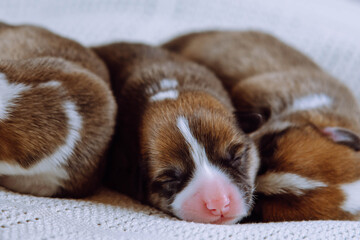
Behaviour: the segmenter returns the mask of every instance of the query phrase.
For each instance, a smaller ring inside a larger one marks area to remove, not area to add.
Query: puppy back
[[[13,60],[20,60],[39,57],[55,57],[70,61],[79,65],[94,73],[100,77],[109,84],[109,78],[108,71],[105,65],[91,50],[72,40],[60,36],[40,27],[27,25],[12,26],[4,23],[0,23],[0,50],[1,54],[0,59]]]

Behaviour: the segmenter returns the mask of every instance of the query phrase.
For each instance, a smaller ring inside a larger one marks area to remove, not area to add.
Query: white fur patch
[[[249,153],[249,159],[253,160],[252,161],[250,164],[249,172],[248,173],[252,183],[254,183],[256,178],[260,163],[260,158],[258,154],[257,148],[256,148],[255,144],[251,143],[252,146],[251,147]]]
[[[0,120],[4,120],[8,118],[12,108],[16,105],[15,100],[20,96],[22,92],[30,89],[30,86],[26,86],[25,84],[19,83],[10,83],[6,78],[5,74],[1,73],[0,74]]]
[[[171,205],[175,212],[180,218],[179,213],[184,202],[196,193],[199,188],[199,184],[205,180],[203,179],[212,179],[217,176],[220,175],[227,179],[227,176],[214,166],[209,164],[210,165],[203,165],[203,167],[197,167],[195,171],[194,175],[191,180],[187,185],[181,192],[177,194],[174,200],[171,204]]]
[[[164,79],[160,81],[160,87],[162,90],[169,89],[174,89],[176,88],[178,84],[177,80],[173,79]]]
[[[23,193],[30,194],[38,196],[48,197],[52,196],[58,192],[59,188],[59,184],[58,178],[54,177],[53,173],[46,174],[42,174],[27,176],[16,175],[14,176],[0,176],[0,181],[1,185],[11,190]]]
[[[346,184],[341,185],[341,189],[342,189],[346,197],[346,199],[341,207],[344,211],[350,212],[352,214],[358,214],[360,211],[360,180],[359,180],[352,183]]]
[[[333,99],[327,95],[322,93],[318,94],[312,94],[295,99],[292,105],[289,110],[292,112],[307,110],[309,110],[323,107],[327,106],[331,106]]]
[[[256,181],[256,191],[262,193],[266,195],[285,194],[293,194],[297,196],[304,195],[305,191],[327,186],[328,185],[320,181],[312,180],[308,178],[295,174],[291,173],[273,172],[268,172],[263,175],[259,176]]]
[[[151,95],[150,100],[150,101],[154,102],[155,101],[160,101],[168,99],[177,99],[177,98],[179,94],[178,90],[175,89],[178,85],[178,84],[177,80],[173,79],[163,79],[158,83],[154,84],[150,87],[147,89],[147,93]]]
[[[43,83],[39,84],[39,87],[50,87],[57,88],[61,87],[61,82],[53,80]]]
[[[70,158],[76,146],[76,144],[81,138],[80,132],[82,128],[82,118],[78,112],[76,111],[76,107],[74,103],[70,101],[66,101],[63,106],[64,106],[65,112],[68,119],[68,133],[65,144],[59,147],[57,151],[56,151],[51,155],[43,159],[37,164],[37,168],[42,169],[47,169],[47,171],[54,168],[59,167],[67,163],[68,158]]]
[[[64,168],[64,166],[73,153],[77,143],[80,140],[81,136],[80,132],[82,128],[82,118],[76,110],[76,107],[74,103],[69,101],[66,101],[63,106],[68,120],[68,132],[66,140],[64,145],[60,146],[53,154],[42,159],[36,164],[29,168],[24,168],[19,165],[11,164],[3,162],[0,162],[0,175],[10,175],[8,176],[24,175],[21,177],[30,176],[37,175],[34,180],[37,179],[37,185],[34,185],[34,189],[38,185],[49,185],[55,184],[56,186],[60,185],[59,180],[69,178],[68,174]],[[17,186],[22,187],[16,180],[13,187],[9,186],[10,190]],[[29,189],[27,187],[26,192],[30,191],[32,192],[37,190]],[[49,186],[48,190],[49,189],[55,189],[57,188]],[[39,182],[42,178],[45,182]],[[16,190],[21,192],[22,188]],[[48,179],[52,177],[52,182]],[[24,183],[24,187],[29,185]]]
[[[155,94],[156,95],[151,96],[150,101],[160,101],[168,99],[177,99],[178,95],[179,94],[177,90],[167,90],[169,91],[159,92]]]

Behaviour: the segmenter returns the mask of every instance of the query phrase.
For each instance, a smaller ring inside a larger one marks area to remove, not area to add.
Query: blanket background
[[[305,0],[301,1],[285,0],[264,1],[260,0],[212,0],[151,0],[76,0],[1,0],[0,5],[0,20],[13,24],[28,23],[40,25],[60,34],[78,41],[86,45],[97,45],[117,41],[131,41],[158,44],[178,35],[192,31],[215,29],[256,29],[271,33],[308,55],[326,70],[349,86],[360,101],[360,0]],[[77,200],[41,198],[13,193],[0,188],[0,239],[360,239],[360,222],[334,221],[313,221],[223,226],[189,223],[172,218],[152,208],[140,204],[122,195],[107,189],[102,189],[95,195],[85,199]]]

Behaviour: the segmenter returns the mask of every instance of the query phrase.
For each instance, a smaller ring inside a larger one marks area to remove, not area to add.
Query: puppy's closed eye
[[[176,169],[171,169],[163,171],[160,175],[157,176],[151,185],[151,187],[154,192],[158,192],[162,195],[168,197],[170,197],[181,190],[181,187],[184,183],[184,175],[180,170]]]
[[[241,143],[237,144],[235,144],[229,147],[223,159],[226,163],[238,165],[236,164],[240,164],[242,159],[246,156],[248,149],[248,147]]]

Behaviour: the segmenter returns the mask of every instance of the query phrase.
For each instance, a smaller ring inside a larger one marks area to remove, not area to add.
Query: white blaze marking
[[[303,195],[305,191],[328,186],[324,183],[319,181],[309,179],[296,174],[290,173],[284,173],[270,172],[265,174],[258,177],[256,181],[256,190],[266,195],[283,194],[293,194],[299,196]]]
[[[353,214],[356,214],[360,212],[360,180],[359,180],[352,183],[346,184],[341,185],[341,189],[342,189],[346,197],[346,199],[341,207],[342,207],[343,210],[349,212]]]
[[[30,87],[25,85],[26,84],[18,83],[9,83],[7,79],[6,78],[5,74],[1,73],[0,74],[0,120],[2,120],[6,119],[11,111],[11,108],[15,106],[15,100],[20,96],[22,92],[30,89]]]
[[[180,131],[189,145],[191,154],[194,161],[197,167],[204,165],[204,166],[209,164],[207,157],[206,152],[203,146],[199,144],[199,143],[192,134],[189,125],[188,120],[184,117],[180,116],[182,117],[178,117],[177,122],[177,126]]]
[[[168,90],[170,91],[159,92],[152,96],[151,95],[150,101],[161,101],[167,99],[176,99],[178,96],[178,91],[176,90]]]
[[[190,183],[178,194],[176,196],[172,204],[171,205],[175,211],[175,213],[179,214],[182,204],[198,190],[198,186],[197,186],[202,179],[210,177],[210,178],[214,175],[213,172],[220,172],[219,170],[210,164],[207,158],[205,149],[199,143],[192,134],[189,125],[188,120],[182,116],[177,118],[177,126],[180,131],[188,144],[192,158],[195,164],[195,173]]]
[[[331,105],[333,101],[333,99],[327,95],[322,93],[320,94],[312,94],[302,97],[295,99],[292,105],[289,110],[292,112],[300,111],[305,110],[309,110]]]
[[[59,179],[66,179],[69,177],[67,172],[64,168],[64,166],[73,153],[77,143],[80,140],[81,136],[80,132],[82,128],[82,118],[76,110],[76,107],[74,103],[69,101],[66,101],[63,106],[64,106],[65,113],[68,119],[68,132],[66,140],[64,145],[60,146],[53,154],[42,159],[36,164],[29,168],[24,168],[19,165],[11,164],[3,162],[0,162],[0,175],[22,175],[26,176],[37,175],[51,175],[55,178],[53,182],[47,181],[46,184],[55,184],[59,185]],[[45,180],[49,177],[44,177]]]

